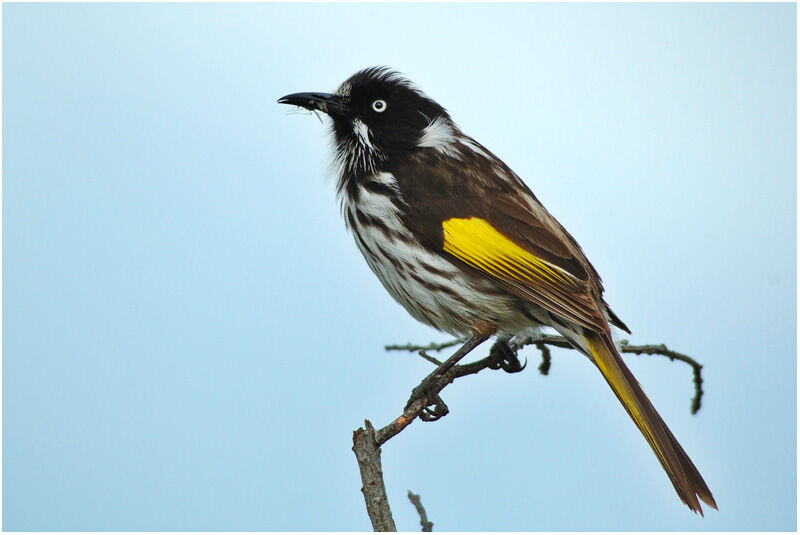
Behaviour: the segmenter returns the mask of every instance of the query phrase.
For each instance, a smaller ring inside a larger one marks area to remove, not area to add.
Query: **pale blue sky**
[[[608,300],[633,331],[633,343],[663,342],[704,362],[706,398],[698,416],[689,415],[692,386],[689,368],[662,359],[629,357],[629,364],[708,482],[721,508],[700,519],[682,506],[657,461],[596,370],[574,352],[555,352],[551,375],[493,373],[461,380],[444,393],[452,413],[437,424],[416,423],[384,447],[384,472],[399,528],[419,529],[405,489],[420,493],[437,530],[796,530],[796,41],[795,5],[11,5],[3,7],[3,530],[368,530],[350,434],[366,417],[381,426],[396,416],[429,365],[412,355],[384,353],[384,343],[446,339],[414,321],[384,293],[344,229],[329,174],[326,129],[312,116],[291,113],[275,99],[296,91],[329,91],[359,68],[379,64],[395,66],[448,108],[460,126],[506,161],[575,236],[604,278]]]

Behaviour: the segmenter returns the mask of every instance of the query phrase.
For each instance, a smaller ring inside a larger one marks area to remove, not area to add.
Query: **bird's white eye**
[[[372,104],[372,109],[376,112],[381,113],[385,111],[386,110],[387,104],[385,100],[381,99],[376,99]]]

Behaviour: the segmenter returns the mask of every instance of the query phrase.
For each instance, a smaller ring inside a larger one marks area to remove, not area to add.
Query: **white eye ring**
[[[387,107],[387,104],[385,100],[381,99],[376,99],[372,104],[372,109],[376,112],[381,113],[385,111]]]

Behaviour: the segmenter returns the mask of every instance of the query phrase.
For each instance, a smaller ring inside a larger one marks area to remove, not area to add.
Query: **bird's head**
[[[337,156],[345,166],[353,165],[352,171],[373,171],[378,162],[393,158],[440,141],[447,136],[452,136],[452,124],[446,111],[398,73],[384,67],[373,67],[358,72],[343,82],[333,94],[323,93],[296,93],[282,97],[278,102],[324,112],[331,118]]]

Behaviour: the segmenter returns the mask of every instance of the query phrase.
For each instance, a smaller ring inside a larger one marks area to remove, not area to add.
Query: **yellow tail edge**
[[[697,469],[648,399],[641,387],[620,356],[609,337],[604,337],[593,333],[583,336],[596,365],[654,452],[670,479],[680,499],[693,511],[703,516],[703,511],[699,500],[717,510],[715,501],[705,482]]]

